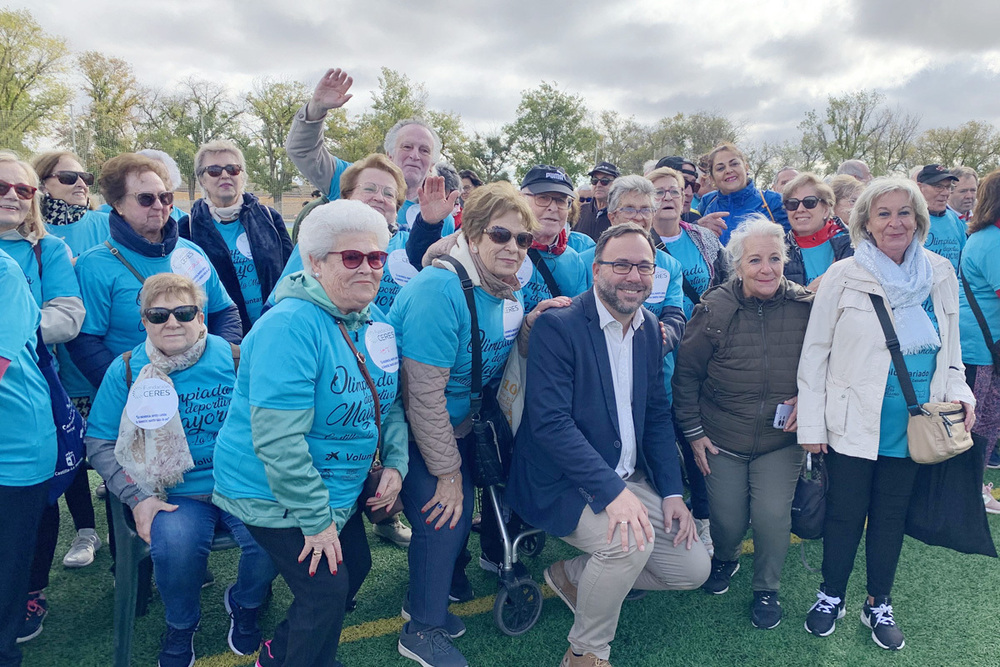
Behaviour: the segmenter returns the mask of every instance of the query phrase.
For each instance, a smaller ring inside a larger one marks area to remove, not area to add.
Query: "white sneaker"
[[[78,531],[77,535],[73,540],[70,548],[63,560],[63,565],[68,568],[80,568],[88,566],[94,562],[96,552],[100,549],[102,542],[96,534],[95,530],[90,528],[86,528]]]
[[[392,517],[392,520],[384,523],[377,523],[373,525],[373,531],[375,535],[396,545],[402,547],[407,547],[410,543],[412,535],[412,530],[401,522],[398,514]]]
[[[694,520],[699,539],[705,547],[710,557],[714,557],[714,544],[712,540],[710,529],[710,519],[699,519],[695,518]]]
[[[991,483],[982,487],[982,491],[986,512],[990,514],[1000,514],[1000,503],[993,495],[993,484]]]

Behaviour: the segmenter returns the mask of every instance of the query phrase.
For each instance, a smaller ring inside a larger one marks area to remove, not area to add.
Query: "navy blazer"
[[[517,435],[506,494],[511,507],[528,523],[556,536],[564,536],[575,530],[586,503],[598,514],[625,489],[625,482],[614,472],[622,453],[610,362],[593,289],[574,298],[570,307],[549,309],[539,317],[531,331],[527,366],[525,408]],[[643,323],[635,333],[633,343],[633,416],[637,446],[636,470],[642,470],[661,497],[683,493],[679,461],[664,381],[661,331],[656,316],[642,308]]]

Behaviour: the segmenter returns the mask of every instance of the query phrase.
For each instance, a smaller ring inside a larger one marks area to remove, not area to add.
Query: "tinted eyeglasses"
[[[533,234],[529,232],[523,232],[515,234],[506,228],[497,226],[487,229],[483,232],[491,241],[499,245],[504,245],[514,238],[516,243],[519,248],[526,249],[530,248],[534,240]]]
[[[28,200],[32,199],[38,188],[24,183],[12,184],[4,181],[0,181],[0,197],[6,196],[13,187],[16,197],[23,200]]]
[[[815,208],[821,201],[817,196],[809,196],[798,200],[800,199],[791,198],[784,201],[784,208],[790,212],[796,211],[801,203],[805,208],[810,210]]]
[[[590,181],[592,185],[596,185],[600,184],[601,185],[606,186],[612,183],[614,179],[610,177],[592,177]]]
[[[630,273],[634,266],[640,275],[653,275],[656,268],[655,264],[651,262],[646,262],[632,263],[621,259],[616,261],[596,261],[600,265],[610,265],[614,274],[625,275]]]
[[[153,206],[157,198],[164,207],[172,206],[174,198],[174,192],[166,191],[157,194],[148,192],[140,193],[130,193],[141,207],[147,208]]]
[[[211,177],[216,178],[222,175],[223,171],[234,177],[242,173],[243,169],[240,165],[232,164],[228,164],[223,166],[216,165],[212,165],[202,168],[200,174],[206,173]]]
[[[50,175],[49,178],[57,178],[60,183],[64,185],[74,185],[78,179],[83,181],[88,186],[92,186],[95,181],[95,177],[93,173],[88,172],[65,170],[60,170]]]
[[[565,195],[546,193],[529,194],[537,205],[546,208],[553,203],[560,209],[564,210],[569,208],[573,202],[573,198]]]
[[[340,254],[344,267],[348,269],[357,269],[363,261],[367,260],[369,267],[376,270],[383,267],[388,256],[388,253],[381,251],[374,251],[366,254],[356,250],[347,250],[343,251],[331,251],[331,254]]]
[[[195,305],[184,305],[171,309],[160,307],[147,308],[143,314],[146,320],[152,324],[160,325],[166,323],[172,314],[178,323],[187,323],[193,321],[199,312],[199,307]]]

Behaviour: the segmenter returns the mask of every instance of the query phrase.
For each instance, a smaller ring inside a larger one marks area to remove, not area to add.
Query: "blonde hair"
[[[930,226],[929,214],[926,202],[916,183],[912,180],[895,177],[882,177],[874,180],[867,186],[858,199],[852,211],[849,228],[852,245],[857,248],[863,240],[875,241],[867,227],[875,201],[883,195],[898,191],[905,192],[909,199],[909,205],[913,208],[916,226],[915,234],[921,245],[926,239]]]
[[[645,177],[651,182],[666,176],[673,177],[677,182],[679,188],[683,191],[686,187],[686,182],[682,174],[678,171],[669,167],[660,167],[646,174]]]
[[[172,273],[160,273],[147,278],[143,284],[140,294],[140,312],[144,312],[157,299],[164,296],[173,296],[181,300],[189,298],[203,312],[207,299],[203,290],[188,277]]]
[[[534,233],[540,229],[540,225],[534,215],[523,194],[507,181],[499,181],[475,189],[470,195],[462,214],[462,234],[469,240],[478,241],[491,221],[513,211],[518,214],[527,231]]]
[[[829,207],[831,215],[836,201],[834,190],[817,175],[810,172],[803,172],[787,183],[783,189],[782,198],[783,203],[792,198],[790,194],[797,189],[804,186],[811,186],[815,189],[820,200]]]
[[[341,198],[348,199],[357,187],[361,172],[369,168],[380,170],[390,174],[394,179],[397,192],[396,201],[397,212],[405,201],[407,186],[401,169],[384,154],[373,153],[354,163],[344,171],[340,179]]]
[[[25,235],[34,232],[36,239],[44,237],[47,233],[42,217],[40,201],[40,194],[37,190],[31,201],[29,210],[24,221],[18,227]],[[26,176],[26,183],[39,189],[40,182],[37,174],[31,164],[21,159],[11,151],[0,151],[0,163],[15,164],[23,170]]]

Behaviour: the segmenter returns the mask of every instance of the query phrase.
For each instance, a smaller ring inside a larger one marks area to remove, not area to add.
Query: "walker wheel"
[[[519,580],[510,586],[502,586],[497,594],[494,606],[494,619],[497,626],[506,636],[520,636],[529,630],[535,625],[541,614],[543,598],[541,589],[532,579],[527,578]]]
[[[540,555],[544,549],[546,536],[544,532],[525,537],[519,544],[519,551],[523,556],[536,557]]]

